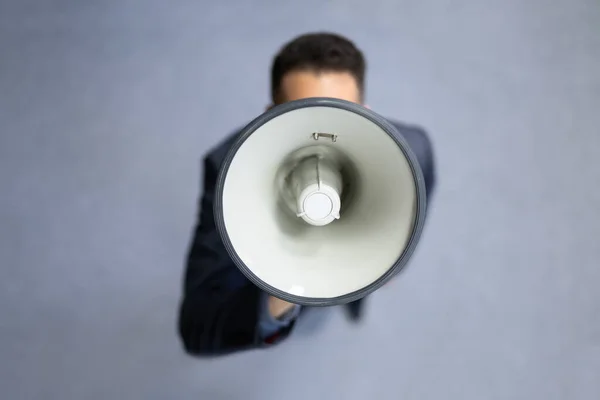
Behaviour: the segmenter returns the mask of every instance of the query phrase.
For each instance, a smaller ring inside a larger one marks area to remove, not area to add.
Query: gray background
[[[2,399],[529,399],[600,399],[600,300],[599,286],[600,188],[600,4],[597,0],[471,1],[229,1],[54,1],[0,1],[0,382]],[[175,329],[183,262],[195,216],[200,178],[200,156],[229,132],[263,111],[268,101],[268,65],[278,46],[295,35],[312,29],[329,29],[351,36],[365,51],[369,60],[369,104],[381,114],[424,125],[432,134],[438,157],[440,184],[423,241],[406,273],[371,297],[366,323],[355,328],[334,308],[317,331],[303,327],[283,346],[207,361],[184,356]]]

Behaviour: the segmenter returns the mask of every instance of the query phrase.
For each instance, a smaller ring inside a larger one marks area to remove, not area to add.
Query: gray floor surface
[[[600,6],[597,0],[419,1],[225,1],[221,2],[140,0],[74,1],[0,0],[0,388],[2,399],[419,399],[568,399],[597,400],[600,395]],[[371,298],[366,323],[354,328],[334,309],[318,324],[302,326],[284,346],[209,361],[193,359],[183,354],[174,329],[184,255],[194,221],[200,178],[200,156],[229,132],[263,111],[268,101],[268,65],[278,46],[296,34],[321,28],[349,35],[364,49],[369,59],[368,100],[375,112],[428,127],[437,149],[440,184],[423,241],[406,273]]]

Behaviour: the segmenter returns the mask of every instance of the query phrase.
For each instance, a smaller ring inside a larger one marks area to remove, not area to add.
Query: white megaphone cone
[[[425,184],[416,158],[395,128],[379,115],[359,105],[341,100],[325,98],[314,98],[290,102],[273,108],[250,123],[242,132],[225,159],[218,179],[215,203],[215,215],[217,226],[226,248],[237,267],[258,287],[270,294],[290,302],[306,305],[333,305],[357,300],[381,286],[405,265],[418,242],[425,218]]]

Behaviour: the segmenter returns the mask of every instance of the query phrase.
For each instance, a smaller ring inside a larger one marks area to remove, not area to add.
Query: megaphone
[[[309,98],[290,102],[274,107],[258,117],[244,128],[224,159],[217,182],[214,215],[217,227],[228,253],[235,264],[247,278],[266,293],[292,303],[315,306],[336,305],[358,300],[382,286],[406,265],[418,242],[425,221],[426,193],[423,175],[416,158],[404,139],[393,126],[378,114],[358,104],[332,98]]]

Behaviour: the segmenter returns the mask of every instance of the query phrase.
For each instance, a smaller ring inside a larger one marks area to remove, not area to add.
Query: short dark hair
[[[348,72],[354,77],[361,93],[364,91],[365,81],[366,62],[363,54],[350,40],[338,34],[322,32],[300,35],[283,46],[274,58],[271,70],[271,95],[274,102],[280,95],[281,83],[284,76],[291,71],[306,70],[317,72]]]

